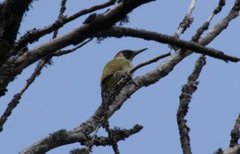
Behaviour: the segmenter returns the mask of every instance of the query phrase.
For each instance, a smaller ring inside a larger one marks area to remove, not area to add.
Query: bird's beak
[[[140,53],[148,49],[149,48],[143,48],[145,49],[136,50],[134,53],[134,57]]]

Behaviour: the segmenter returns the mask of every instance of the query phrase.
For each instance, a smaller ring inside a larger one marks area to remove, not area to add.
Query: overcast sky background
[[[53,58],[53,65],[47,67],[23,96],[21,102],[5,125],[0,135],[0,153],[7,154],[17,153],[42,138],[60,129],[71,130],[89,118],[98,107],[101,102],[100,91],[100,77],[105,63],[113,57],[119,50],[149,48],[134,60],[134,64],[138,64],[163,53],[169,52],[168,46],[151,41],[129,38],[116,39],[110,38],[99,43],[95,40],[74,53],[58,58]],[[141,132],[119,143],[119,149],[122,154],[136,153],[140,154],[153,153],[167,153],[178,154],[182,153],[179,138],[176,116],[181,88],[185,83],[199,54],[193,54],[182,62],[166,77],[162,79],[156,84],[138,91],[127,101],[119,111],[114,114],[110,121],[111,126],[117,126],[123,128],[130,128],[137,123],[145,126]],[[192,100],[187,118],[190,131],[192,150],[194,154],[212,153],[220,147],[225,148],[229,146],[230,132],[240,111],[239,84],[240,80],[239,64],[225,62],[208,57],[207,64],[204,68],[199,80],[200,84]],[[190,0],[162,0],[149,3],[138,8],[129,15],[131,21],[123,26],[127,27],[140,28],[171,35],[175,32],[188,7]],[[23,35],[28,29],[39,28],[54,22],[58,15],[60,0],[42,0],[33,2],[32,7],[24,18],[19,35]],[[208,46],[224,51],[229,54],[240,56],[239,37],[239,27],[240,19],[238,18],[231,23],[221,35]],[[191,27],[181,38],[189,40],[199,26],[205,21],[216,6],[219,1],[198,1],[194,13],[194,21]],[[2,113],[14,94],[24,86],[26,80],[35,67],[30,67],[10,85],[8,95],[0,99],[0,113]],[[103,0],[84,0],[80,1],[68,0],[66,14],[70,15],[82,9],[104,2]],[[60,29],[59,36],[69,32],[80,25],[87,15]],[[47,152],[51,154],[67,153],[73,149],[79,147],[79,144],[72,144]],[[229,0],[220,15],[215,18],[211,27],[222,19],[229,11],[233,4],[234,0]],[[113,154],[110,147],[93,147],[93,154]],[[162,62],[158,62],[136,72],[135,76],[146,73]],[[52,35],[49,35],[30,47],[30,49],[49,40]]]

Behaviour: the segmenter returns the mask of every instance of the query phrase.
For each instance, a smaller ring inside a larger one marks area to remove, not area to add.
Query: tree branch
[[[73,52],[82,47],[88,43],[92,41],[92,39],[90,39],[86,41],[75,47],[71,49],[65,50],[59,50],[53,54],[53,56],[57,56],[58,58],[58,56],[62,56]]]
[[[169,53],[164,54],[156,57],[147,61],[143,63],[139,64],[130,70],[129,73],[132,74],[137,70],[145,66],[153,63],[159,61],[159,60],[169,56],[171,55],[170,51]]]
[[[238,141],[240,137],[240,114],[239,114],[237,119],[236,120],[234,127],[231,132],[231,138],[230,142],[229,147],[233,147],[237,145],[238,145]]]
[[[104,146],[108,145],[111,146],[113,142],[114,140],[114,142],[118,142],[122,140],[124,140],[132,135],[133,135],[139,132],[143,129],[143,126],[139,125],[136,125],[130,129],[121,129],[117,128],[110,130],[112,131],[112,135],[111,138],[107,137],[97,137],[94,141],[94,145],[97,146]]]
[[[7,107],[0,119],[0,133],[3,129],[3,126],[7,120],[10,116],[13,111],[20,102],[20,100],[25,91],[29,88],[31,84],[35,81],[36,77],[40,75],[42,70],[49,60],[50,60],[51,56],[48,56],[42,59],[41,59],[34,71],[30,77],[27,81],[26,85],[24,87],[19,93],[15,94],[11,101],[9,102]],[[61,5],[58,19],[61,19],[63,16],[65,9],[66,1],[68,0],[62,0],[62,1]],[[53,38],[57,37],[58,30],[55,30],[53,34]]]
[[[195,67],[193,71],[189,77],[187,82],[182,88],[182,92],[179,98],[180,98],[180,102],[179,107],[177,111],[177,121],[179,130],[180,138],[182,149],[184,154],[191,154],[190,138],[188,133],[190,130],[188,126],[187,127],[187,122],[185,119],[186,114],[187,114],[192,95],[197,89],[198,82],[197,80],[202,70],[202,69],[206,62],[205,59],[206,59],[205,56],[202,55],[197,61],[195,65]]]
[[[173,46],[178,46],[176,47],[182,48],[186,50],[190,50],[195,52],[198,53],[204,54],[210,56],[214,58],[220,59],[226,61],[236,62],[240,61],[240,58],[228,55],[221,51],[211,48],[200,45],[191,41],[187,41],[176,38],[172,36],[167,35],[155,32],[154,32],[143,30],[128,28],[118,27],[115,27],[111,28],[98,34],[99,37],[117,37],[119,38],[128,36],[132,37],[141,38],[149,41],[150,40],[156,41],[162,43],[166,43]]]
[[[91,7],[87,9],[82,10],[68,17],[63,17],[60,21],[59,19],[57,20],[52,24],[41,29],[34,29],[29,31],[21,37],[20,38],[16,44],[14,53],[15,52],[26,46],[28,43],[32,43],[36,41],[43,36],[52,32],[57,29],[61,28],[62,27],[66,24],[80,17],[89,13],[91,13],[101,9],[106,8],[114,4],[116,0],[108,0],[107,2],[97,5]]]
[[[213,154],[239,154],[240,152],[240,145],[235,145],[237,146],[231,147],[223,151],[221,148],[216,152]]]
[[[60,9],[57,21],[62,22],[64,18],[64,13],[66,9],[66,4],[67,0],[62,0],[61,2]],[[59,28],[55,29],[53,32],[53,36],[52,37],[53,39],[57,37],[59,29]]]
[[[174,35],[174,37],[179,38],[180,35],[185,32],[185,31],[189,26],[190,28],[190,25],[193,21],[193,17],[191,17],[196,4],[196,0],[191,0],[191,2],[189,6],[188,10],[184,18],[181,23],[180,23],[177,31]]]
[[[17,63],[22,63],[21,69],[26,67],[33,63],[40,58],[45,56],[53,52],[69,45],[79,43],[97,33],[102,30],[107,28],[111,26],[115,23],[122,19],[127,14],[133,10],[135,8],[145,3],[152,1],[153,0],[136,0],[134,1],[122,2],[117,6],[111,10],[102,15],[96,16],[91,23],[82,25],[82,26],[65,35],[52,40],[52,41],[46,43],[30,51],[25,53],[21,56],[17,58]]]
[[[40,75],[42,69],[45,65],[45,62],[44,61],[40,61],[40,62],[37,66],[29,79],[27,79],[27,82],[23,89],[18,93],[14,95],[14,96],[10,102],[9,102],[7,107],[3,114],[2,115],[0,119],[0,133],[3,129],[3,127],[5,123],[10,116],[12,112],[20,102],[19,102],[21,98],[24,93],[30,86],[34,81],[38,75]]]
[[[208,30],[210,24],[214,16],[216,16],[222,9],[225,4],[225,0],[219,0],[218,6],[216,7],[205,23],[201,24],[203,25],[201,26],[197,29],[196,34],[192,37],[192,41],[196,42],[199,41],[200,38],[203,33],[207,30]]]
[[[22,19],[25,12],[29,10],[29,7],[33,0],[20,0],[22,1],[16,0],[6,0],[8,1],[4,1],[1,5],[0,16],[0,60],[0,66],[9,58],[10,54],[11,53],[9,53],[15,42]]]
[[[233,6],[228,15],[224,18],[218,23],[215,26],[212,30],[208,32],[204,38],[200,40],[202,45],[204,45],[204,46],[208,44],[217,36],[225,29],[227,28],[230,22],[234,19],[239,16],[240,4],[240,0],[235,0],[234,6]],[[222,4],[221,2],[220,4]]]

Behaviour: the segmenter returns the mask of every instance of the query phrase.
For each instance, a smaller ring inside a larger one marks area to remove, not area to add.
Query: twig
[[[226,0],[219,0],[218,6],[216,7],[212,14],[215,15],[216,15],[221,12],[222,8],[224,7],[226,2],[224,1]]]
[[[195,67],[193,71],[189,77],[188,78],[188,82],[183,86],[181,95],[180,96],[180,102],[179,107],[177,111],[177,120],[179,131],[181,144],[183,152],[183,154],[191,154],[190,138],[188,133],[190,129],[189,128],[187,125],[187,121],[185,119],[186,114],[187,114],[192,95],[197,89],[198,82],[197,80],[199,76],[202,69],[206,62],[204,56],[200,56],[195,65]]]
[[[57,21],[60,21],[58,22],[62,23],[64,19],[64,13],[66,9],[66,4],[67,0],[62,0],[61,3],[61,5],[58,18]],[[59,28],[55,29],[53,32],[53,36],[52,37],[53,39],[57,37]]]
[[[219,150],[214,153],[215,154],[239,154],[240,152],[240,145],[236,145],[236,146],[228,148],[228,149],[224,150],[220,149],[222,148],[218,149]]]
[[[219,0],[218,6],[216,7],[212,13],[208,18],[206,22],[201,25],[203,26],[201,26],[197,29],[196,34],[192,37],[192,41],[197,42],[198,42],[201,36],[204,32],[205,31],[209,28],[210,22],[212,21],[213,17],[217,15],[219,12],[220,14],[220,12],[225,4],[225,0]]]
[[[139,64],[133,68],[129,71],[129,74],[133,74],[137,69],[138,71],[138,69],[150,64],[158,61],[159,60],[171,55],[170,51],[169,53],[164,54],[156,57],[147,61],[140,64]]]
[[[239,0],[235,0],[234,6],[231,9],[228,15],[223,18],[220,22],[215,25],[213,29],[208,32],[204,38],[204,41],[202,38],[200,41],[202,45],[206,45],[210,43],[215,37],[219,35],[222,30],[227,28],[228,27],[230,22],[234,19],[239,16],[240,6],[240,2]]]
[[[89,39],[86,41],[75,47],[71,49],[65,50],[59,50],[52,55],[54,56],[62,56],[73,52],[82,47],[94,39],[91,39],[93,38]]]
[[[237,145],[238,145],[238,141],[240,137],[240,114],[239,114],[237,119],[236,120],[234,127],[231,132],[231,138],[230,142],[229,147],[233,147]]]
[[[185,32],[185,31],[190,25],[193,21],[193,17],[191,17],[196,4],[196,0],[191,0],[191,2],[189,6],[188,10],[184,18],[181,23],[180,23],[177,31],[174,35],[174,37],[180,38],[178,37]]]
[[[40,61],[40,62],[35,69],[33,73],[29,79],[27,79],[27,82],[23,89],[18,93],[14,95],[14,96],[10,102],[9,102],[7,107],[3,114],[2,115],[0,119],[0,133],[3,129],[3,127],[5,123],[10,116],[12,112],[20,102],[19,102],[21,98],[24,93],[30,86],[34,81],[39,74],[40,74],[42,69],[45,65],[44,61]]]
[[[125,129],[115,128],[110,131],[112,131],[112,135],[111,138],[107,137],[97,137],[94,141],[94,145],[97,146],[111,146],[113,142],[112,142],[114,139],[114,142],[118,142],[122,140],[124,140],[132,135],[133,135],[139,132],[143,129],[143,126],[136,124],[138,125],[136,125],[129,129]]]
[[[92,151],[92,147],[94,146],[94,141],[95,141],[97,137],[97,133],[101,126],[100,123],[94,131],[92,135],[92,138],[87,142],[86,146],[86,150],[88,151]]]
[[[113,150],[115,154],[120,154],[119,147],[118,149],[118,144],[116,143],[115,142],[112,146]]]
[[[107,120],[104,124],[104,126],[103,126],[108,134],[108,137],[112,143],[111,144],[113,150],[115,154],[120,154],[120,151],[119,151],[117,143],[113,137],[113,130],[110,129],[109,121]]]

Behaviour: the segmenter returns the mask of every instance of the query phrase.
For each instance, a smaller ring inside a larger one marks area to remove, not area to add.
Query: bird
[[[132,60],[133,60],[135,56],[144,51],[148,49],[146,48],[138,50],[130,50],[128,49],[119,51],[114,57],[113,59],[108,62],[107,63],[104,68],[102,73],[101,80],[101,85],[102,97],[104,97],[104,95],[110,91],[114,84],[116,84],[129,70],[133,68]]]

